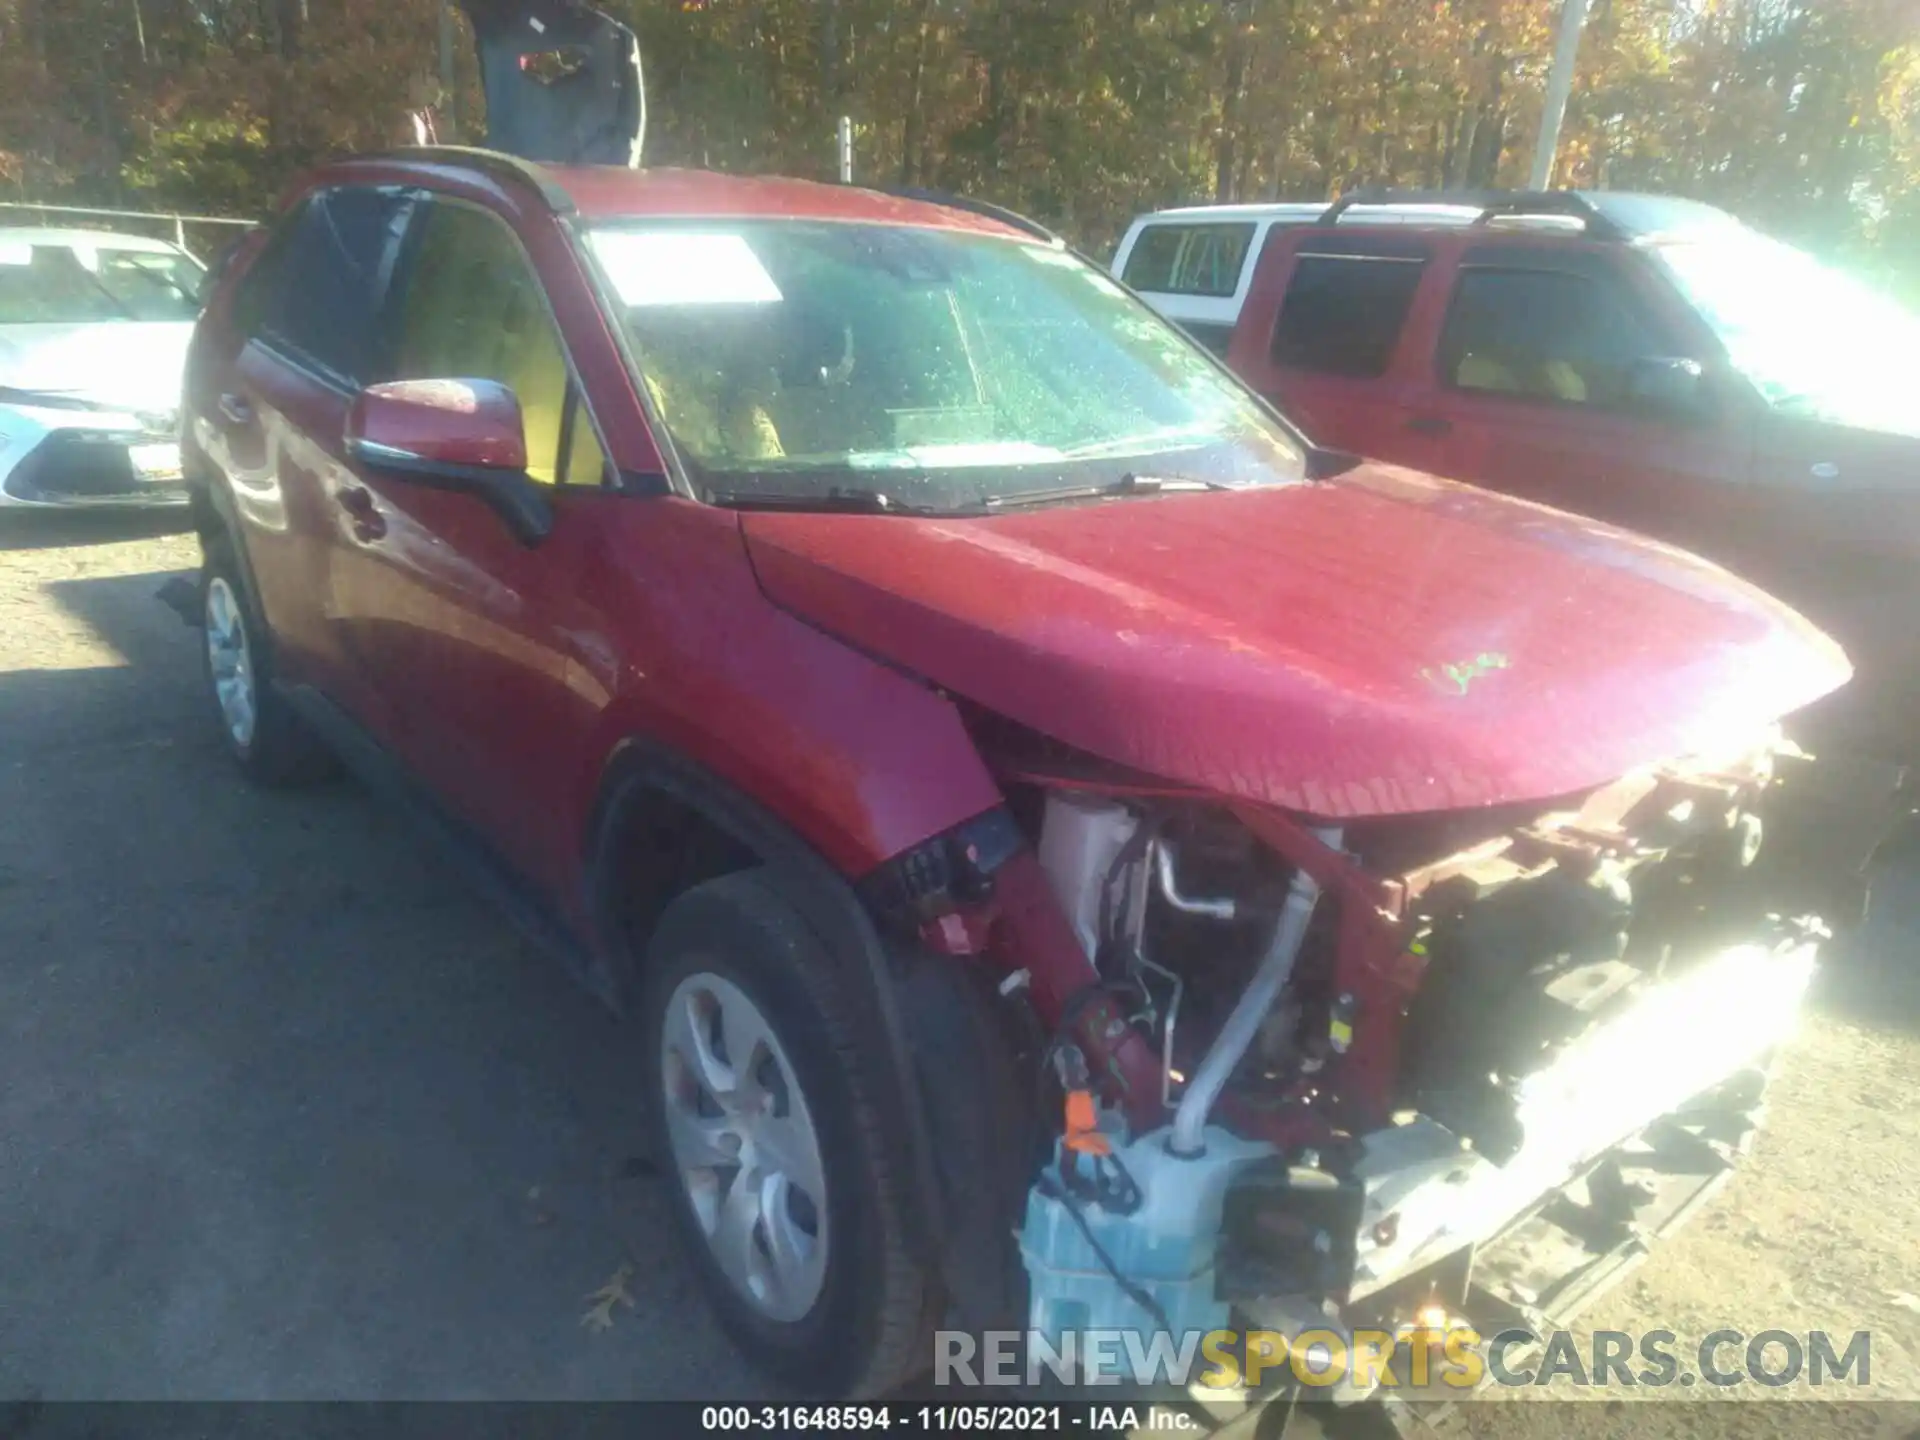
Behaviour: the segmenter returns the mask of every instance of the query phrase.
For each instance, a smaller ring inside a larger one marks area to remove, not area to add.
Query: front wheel
[[[202,608],[204,671],[219,731],[228,751],[247,778],[258,784],[276,786],[309,783],[333,772],[333,758],[273,687],[271,637],[247,598],[229,542],[222,537],[204,541]]]
[[[647,1039],[647,1074],[654,1089],[654,1150],[671,1185],[681,1233],[722,1325],[750,1359],[805,1393],[864,1399],[890,1391],[930,1364],[929,1278],[908,1252],[904,1223],[910,1162],[882,1119],[883,1098],[895,1084],[877,1039],[868,981],[844,958],[833,955],[768,871],[754,869],[707,882],[679,897],[663,916],[649,947],[641,1016]]]

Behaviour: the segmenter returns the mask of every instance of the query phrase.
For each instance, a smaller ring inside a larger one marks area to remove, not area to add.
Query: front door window
[[[604,456],[571,379],[561,340],[538,278],[510,228],[493,216],[461,205],[441,203],[428,210],[399,305],[392,363],[394,379],[487,379],[510,387],[521,403],[530,477],[544,484],[569,483],[600,484],[605,472]]]

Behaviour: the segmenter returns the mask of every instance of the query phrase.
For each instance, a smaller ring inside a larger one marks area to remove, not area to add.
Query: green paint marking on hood
[[[1443,665],[1437,670],[1427,666],[1418,673],[1436,688],[1448,693],[1465,695],[1473,681],[1489,671],[1509,668],[1511,663],[1506,655],[1495,652],[1487,652],[1463,661]]]

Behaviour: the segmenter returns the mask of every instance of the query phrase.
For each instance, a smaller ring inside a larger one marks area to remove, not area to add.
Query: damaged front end
[[[1344,827],[990,743],[1028,845],[1005,855],[994,877],[994,923],[979,933],[1052,1030],[1042,1064],[1068,1120],[1029,1198],[1021,1242],[1031,1292],[1030,1331],[1087,1375],[1086,1332],[1203,1333],[1233,1325],[1282,1330],[1404,1321],[1421,1303],[1490,1303],[1503,1323],[1584,1290],[1700,1195],[1742,1147],[1773,1051],[1790,1034],[1830,916],[1858,916],[1868,862],[1896,815],[1897,773],[1821,765],[1775,740],[1732,762],[1654,768],[1556,803],[1449,814],[1349,820]],[[1698,1175],[1685,1195],[1630,1173],[1655,1143],[1668,1146],[1654,1176]],[[1575,1237],[1565,1244],[1541,1237],[1549,1222]],[[947,934],[953,949],[970,949],[964,925]]]

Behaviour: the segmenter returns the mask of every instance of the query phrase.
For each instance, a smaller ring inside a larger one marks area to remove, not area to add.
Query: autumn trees
[[[836,116],[854,117],[859,178],[964,190],[1030,210],[1098,249],[1135,210],[1185,200],[1321,197],[1363,181],[1423,186],[1522,184],[1538,124],[1558,0],[601,0],[641,32],[650,89],[649,161],[832,175]],[[439,0],[0,0],[0,194],[237,209],[260,208],[293,169],[328,154],[403,140],[408,96],[438,66]],[[1920,0],[1593,0],[1556,174],[1557,183],[1669,190],[1722,203],[1783,234],[1885,266],[1920,269]],[[462,117],[481,113],[464,37],[456,50]]]

